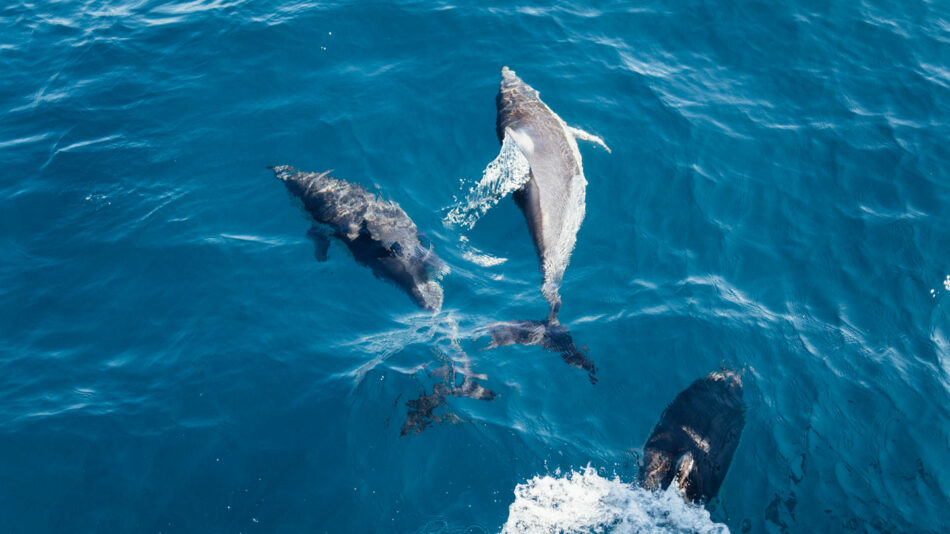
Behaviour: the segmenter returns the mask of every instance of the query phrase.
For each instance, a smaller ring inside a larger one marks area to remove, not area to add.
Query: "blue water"
[[[522,4],[122,0],[54,2],[12,0],[0,8],[0,434],[0,529],[4,532],[497,532],[508,519],[516,487],[537,476],[563,480],[589,465],[605,479],[634,480],[638,453],[666,404],[694,380],[723,366],[744,369],[747,427],[710,518],[737,532],[942,532],[950,522],[950,301],[944,281],[950,270],[950,5],[946,2],[758,1]],[[459,229],[441,224],[447,210],[498,153],[494,101],[502,64],[513,67],[567,123],[602,136],[614,153],[581,142],[587,180],[587,214],[563,283],[561,319],[598,365],[598,383],[536,346],[488,350],[471,336],[492,321],[545,317],[537,260],[522,215],[507,198],[466,234],[470,245],[505,262],[489,268],[464,259]],[[400,439],[407,401],[434,387],[428,372],[445,334],[396,287],[378,279],[334,244],[327,264],[314,261],[307,222],[266,166],[286,163],[357,181],[400,203],[450,266],[442,316],[458,322],[460,343],[498,397],[493,403],[453,398],[447,408],[460,419]]]

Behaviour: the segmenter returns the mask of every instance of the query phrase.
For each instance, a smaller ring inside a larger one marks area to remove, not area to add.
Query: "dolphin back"
[[[742,384],[739,376],[730,370],[711,374],[696,381],[678,395],[663,413],[646,444],[638,478],[644,488],[664,490],[674,482],[689,502],[707,502],[717,494],[723,482],[738,444],[745,421],[745,406],[742,396]]]

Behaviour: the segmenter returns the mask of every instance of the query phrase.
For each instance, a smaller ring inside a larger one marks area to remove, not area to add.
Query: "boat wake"
[[[515,488],[515,501],[509,506],[509,517],[502,530],[503,534],[560,533],[681,533],[728,534],[728,527],[712,521],[708,512],[701,506],[686,503],[675,489],[659,492],[655,492],[601,476],[592,467],[588,466],[582,470],[570,472],[563,476],[559,472],[552,476],[537,476]]]

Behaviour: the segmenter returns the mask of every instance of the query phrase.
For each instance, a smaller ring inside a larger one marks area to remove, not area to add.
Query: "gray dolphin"
[[[368,266],[376,276],[390,280],[405,291],[420,308],[433,311],[441,310],[443,293],[439,280],[446,266],[423,242],[416,226],[399,205],[394,202],[381,199],[359,185],[330,177],[329,171],[320,173],[300,172],[289,166],[273,167],[276,177],[284,182],[291,194],[300,199],[304,208],[315,221],[307,235],[315,241],[317,261],[325,261],[329,244],[328,233],[346,245],[358,263]]]
[[[576,236],[585,215],[586,180],[576,139],[593,141],[608,149],[600,138],[569,126],[541,100],[537,91],[525,83],[509,67],[503,67],[500,89],[496,99],[497,112],[496,131],[500,142],[504,143],[505,136],[511,136],[521,150],[530,165],[530,178],[513,196],[523,212],[540,260],[543,279],[542,292],[551,306],[551,316],[557,316],[561,303],[559,287],[576,241]]]
[[[538,255],[543,278],[542,293],[551,307],[545,321],[520,321],[492,326],[492,347],[514,343],[537,344],[562,353],[565,361],[589,371],[593,382],[594,365],[576,346],[565,328],[559,324],[557,317],[561,304],[559,288],[576,242],[576,236],[585,215],[586,180],[576,139],[592,141],[610,150],[599,137],[569,126],[540,99],[539,92],[528,85],[507,67],[502,67],[502,79],[496,101],[497,109],[496,132],[503,147],[507,139],[513,140],[528,162],[530,170],[526,182],[512,194],[524,215]]]
[[[745,422],[745,405],[742,398],[742,385],[740,377],[732,371],[715,372],[696,381],[678,395],[663,413],[645,446],[638,477],[643,488],[664,490],[674,483],[686,500],[694,503],[707,502],[716,495],[726,475],[740,438]]]

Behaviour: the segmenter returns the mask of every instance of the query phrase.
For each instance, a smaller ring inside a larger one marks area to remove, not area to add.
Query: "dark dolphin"
[[[672,483],[677,486],[686,500],[695,503],[707,502],[716,495],[723,482],[738,444],[745,422],[745,405],[742,398],[742,385],[740,377],[732,371],[715,372],[696,381],[678,395],[666,409],[645,445],[638,478],[644,488],[666,490]]]
[[[529,164],[530,172],[526,183],[512,195],[524,215],[539,259],[543,279],[542,292],[551,307],[545,321],[520,321],[492,326],[493,346],[515,343],[540,345],[549,349],[560,351],[567,362],[587,370],[593,381],[594,366],[582,351],[578,350],[565,327],[560,325],[557,316],[561,306],[559,288],[576,242],[576,236],[585,215],[586,182],[576,138],[596,142],[607,148],[600,138],[569,126],[540,99],[538,91],[529,86],[507,67],[503,67],[501,84],[496,100],[497,109],[496,132],[503,145],[507,136],[513,139]]]
[[[443,292],[438,280],[446,269],[444,263],[424,244],[416,226],[396,203],[383,200],[356,184],[330,177],[328,172],[319,173],[299,172],[288,166],[273,167],[276,176],[284,182],[290,192],[302,201],[304,208],[315,222],[307,234],[315,242],[317,259],[324,262],[329,244],[328,233],[346,245],[358,262],[371,268],[377,277],[389,279],[405,290],[417,305],[427,310],[438,311],[442,306]],[[423,393],[418,399],[408,401],[409,413],[400,435],[420,432],[433,422],[457,420],[454,414],[437,412],[447,401],[447,397],[463,397],[492,401],[496,394],[480,385],[476,380],[488,378],[471,372],[463,352],[458,349],[465,363],[463,370],[456,370],[455,362],[447,363],[434,373],[442,382],[435,385],[431,394]]]
[[[445,269],[444,263],[424,244],[416,226],[403,210],[395,202],[383,200],[359,185],[330,177],[329,171],[321,173],[299,172],[289,166],[273,167],[276,177],[284,182],[291,194],[300,199],[305,209],[315,222],[308,234],[315,242],[317,259],[324,262],[329,244],[327,232],[347,246],[358,263],[368,266],[377,277],[388,279],[404,290],[418,306],[426,310],[437,311],[441,309],[443,296],[442,288],[438,280]]]
[[[441,378],[443,382],[434,385],[432,394],[422,393],[417,399],[406,402],[409,411],[400,433],[400,437],[410,434],[419,434],[434,422],[458,422],[462,420],[453,413],[437,413],[438,409],[447,403],[448,397],[461,397],[489,401],[494,400],[497,394],[478,383],[475,379],[486,379],[484,375],[474,375],[467,369],[462,372],[457,371],[453,364],[446,364],[435,371],[433,375]]]

